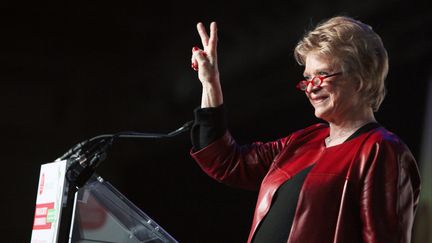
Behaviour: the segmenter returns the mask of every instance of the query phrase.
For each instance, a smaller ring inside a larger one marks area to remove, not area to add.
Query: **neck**
[[[361,127],[367,124],[372,122],[376,122],[374,115],[372,109],[362,112],[358,112],[353,114],[347,118],[343,119],[339,121],[329,121],[330,130],[330,134],[326,141],[327,146],[332,146],[337,145],[342,143],[350,136]]]

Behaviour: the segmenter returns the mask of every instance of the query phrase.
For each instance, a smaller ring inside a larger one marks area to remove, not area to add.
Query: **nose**
[[[314,92],[320,89],[321,87],[321,85],[314,85],[313,82],[309,82],[306,87],[306,88],[305,92],[307,93]]]
[[[312,82],[309,82],[306,87],[306,93],[309,93],[313,91],[311,90],[313,90],[315,86],[313,86]]]

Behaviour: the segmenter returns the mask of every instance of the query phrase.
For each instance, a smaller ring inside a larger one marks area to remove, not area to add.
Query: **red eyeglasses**
[[[312,79],[308,80],[303,80],[299,82],[296,86],[296,88],[300,89],[302,91],[306,91],[309,84],[312,84],[313,87],[320,87],[325,79],[330,77],[342,74],[342,72],[337,72],[335,73],[323,76],[314,76]]]

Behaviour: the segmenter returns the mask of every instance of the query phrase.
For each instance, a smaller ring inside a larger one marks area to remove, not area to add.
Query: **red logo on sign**
[[[38,204],[36,206],[35,215],[34,219],[33,230],[50,229],[52,224],[51,222],[47,222],[47,218],[48,212],[50,209],[54,209],[54,202],[50,203]]]

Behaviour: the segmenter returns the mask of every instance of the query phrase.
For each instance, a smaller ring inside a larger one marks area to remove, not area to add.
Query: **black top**
[[[268,212],[261,222],[254,235],[252,242],[255,243],[261,242],[266,243],[275,243],[282,242],[286,243],[288,238],[291,227],[294,217],[301,188],[306,177],[310,170],[312,169],[313,165],[311,165],[294,176],[282,184],[275,193],[271,206]]]
[[[314,165],[312,165],[301,171],[285,182],[280,186],[274,195],[270,209],[259,225],[251,242],[258,243],[270,243],[287,242],[294,217],[301,188],[307,175]],[[206,108],[202,109],[198,108],[194,110],[195,117],[195,121],[191,131],[191,139],[194,151],[199,150],[207,146],[217,139],[223,136],[227,129],[227,123],[225,107],[222,105],[215,108]],[[345,141],[345,142],[373,129],[380,126],[378,123],[368,123],[360,128],[348,138]]]

